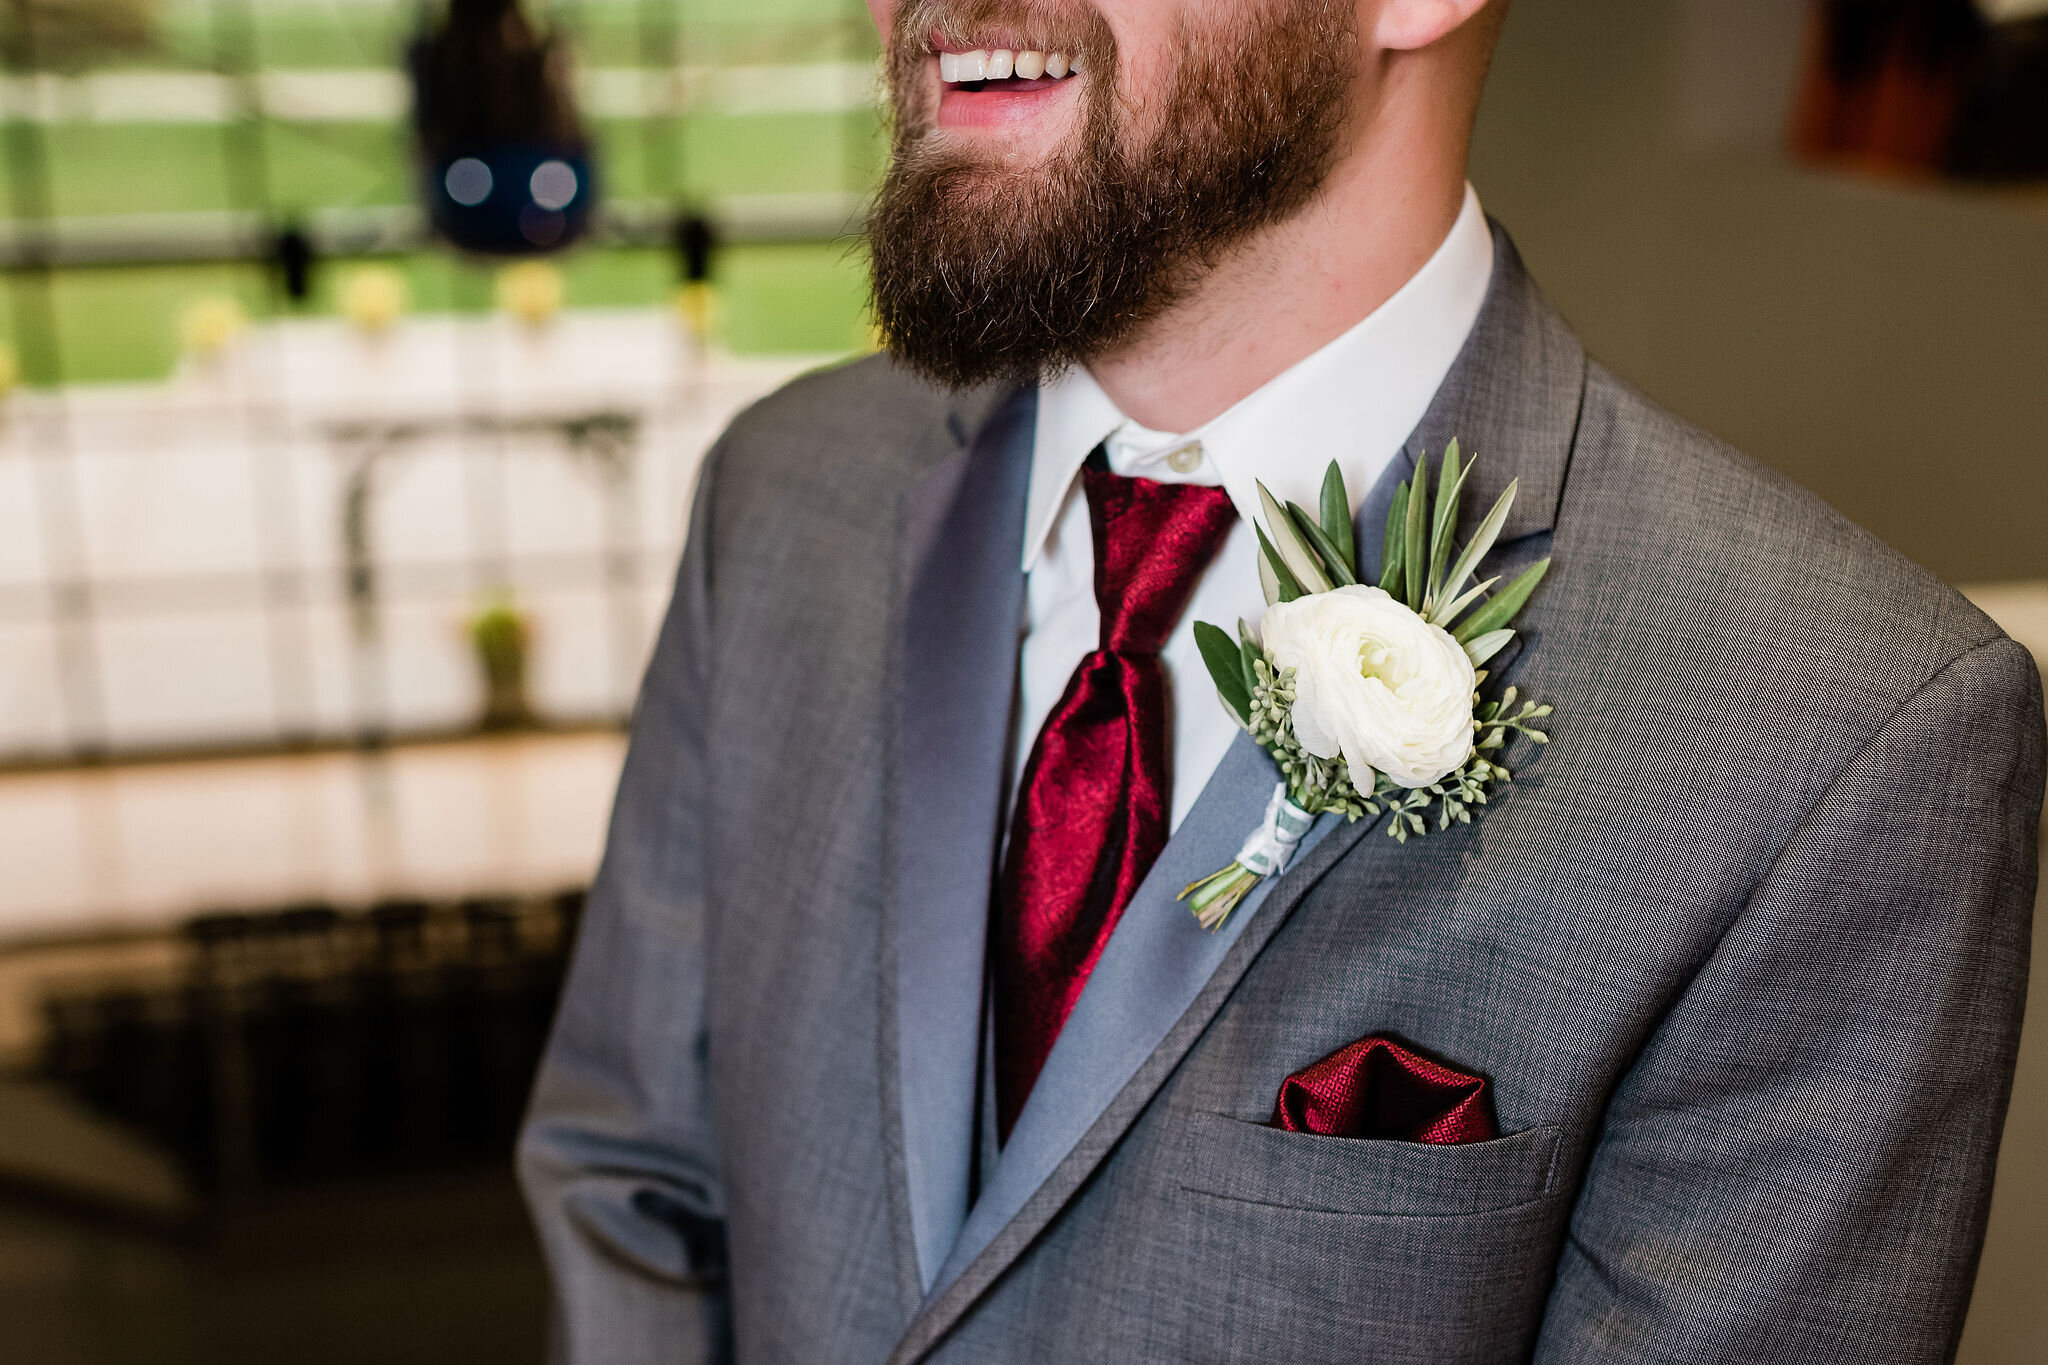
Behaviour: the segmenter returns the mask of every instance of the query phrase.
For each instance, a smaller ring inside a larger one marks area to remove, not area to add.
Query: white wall
[[[555,721],[620,717],[626,712],[668,592],[699,458],[734,411],[805,367],[802,360],[699,359],[668,313],[650,310],[565,314],[538,330],[505,318],[407,320],[389,336],[369,339],[342,322],[287,322],[266,326],[164,385],[75,388],[58,397],[18,394],[0,405],[0,762],[99,746],[116,752],[260,745],[282,739],[345,735],[378,721],[397,733],[462,728],[480,713],[480,677],[465,630],[474,612],[506,590],[532,623],[531,687],[537,711]],[[355,629],[345,588],[344,488],[365,443],[339,434],[347,422],[425,427],[384,447],[372,472],[369,537],[379,593],[375,639],[367,646]],[[611,485],[598,462],[552,434],[459,429],[463,417],[554,420],[601,412],[627,413],[640,425],[625,481]]]

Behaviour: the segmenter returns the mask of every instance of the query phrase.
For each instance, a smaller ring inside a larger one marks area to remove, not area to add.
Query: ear
[[[1381,0],[1373,30],[1373,43],[1382,50],[1410,51],[1428,47],[1463,26],[1488,4],[1490,0]]]

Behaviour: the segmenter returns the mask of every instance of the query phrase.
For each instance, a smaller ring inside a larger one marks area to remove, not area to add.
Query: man
[[[1500,9],[1469,0],[871,0],[888,40],[896,154],[870,225],[877,313],[892,355],[804,378],[741,417],[707,460],[673,607],[648,676],[602,868],[522,1146],[522,1171],[556,1281],[560,1354],[573,1361],[687,1360],[728,1337],[742,1361],[1925,1361],[1953,1351],[1974,1273],[2023,995],[2043,754],[2039,678],[2029,658],[1969,605],[1801,491],[1652,407],[1587,358],[1463,184],[1466,144]],[[1518,492],[1482,574],[1553,562],[1486,683],[1555,705],[1548,747],[1518,737],[1503,759],[1518,774],[1469,820],[1396,842],[1381,821],[1320,818],[1291,862],[1210,933],[1175,898],[1261,827],[1277,769],[1220,705],[1194,642],[1194,622],[1259,621],[1258,484],[1310,508],[1334,459],[1371,561],[1398,484],[1455,438],[1475,457],[1459,544],[1512,480]]]

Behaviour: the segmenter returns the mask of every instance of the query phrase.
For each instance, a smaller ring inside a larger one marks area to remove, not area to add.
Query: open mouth
[[[1082,72],[1081,58],[1070,51],[1047,46],[1031,47],[1023,35],[986,34],[966,39],[933,33],[928,48],[936,59],[941,93],[936,122],[946,128],[1020,128],[1068,103],[1058,92]]]

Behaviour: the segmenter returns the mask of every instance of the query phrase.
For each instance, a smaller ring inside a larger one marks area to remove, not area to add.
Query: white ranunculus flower
[[[1262,641],[1278,667],[1295,669],[1294,732],[1306,750],[1320,758],[1346,760],[1354,787],[1369,795],[1377,769],[1406,789],[1427,786],[1461,766],[1472,753],[1475,669],[1459,642],[1378,587],[1351,585],[1269,606],[1261,622]]]

